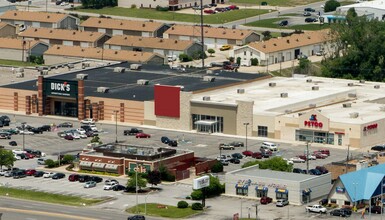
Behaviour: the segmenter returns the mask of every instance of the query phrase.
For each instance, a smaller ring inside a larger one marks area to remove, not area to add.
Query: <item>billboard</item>
[[[155,111],[155,116],[162,116],[178,118],[180,117],[180,87],[178,86],[155,85],[154,88]]]
[[[206,187],[208,187],[210,184],[210,177],[208,176],[204,176],[197,178],[193,180],[193,189],[200,189]]]
[[[45,96],[57,96],[73,98],[77,98],[78,92],[78,82],[76,81],[66,80],[56,79],[44,78],[43,85],[43,91]]]

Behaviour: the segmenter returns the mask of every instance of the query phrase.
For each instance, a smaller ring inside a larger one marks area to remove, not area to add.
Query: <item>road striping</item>
[[[72,219],[83,220],[96,220],[95,218],[81,217],[73,215],[57,213],[53,213],[42,211],[28,210],[24,210],[12,208],[4,208],[0,207],[0,211],[5,212],[11,212],[18,213],[31,214],[42,215],[55,217],[59,217]]]

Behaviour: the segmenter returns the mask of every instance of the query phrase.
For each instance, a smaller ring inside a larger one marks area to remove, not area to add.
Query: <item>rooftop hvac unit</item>
[[[137,84],[140,85],[148,85],[149,84],[149,80],[143,79],[139,79],[138,81],[137,79]]]
[[[380,85],[374,85],[375,90],[376,89],[379,89],[380,87]]]
[[[23,72],[19,72],[17,73],[16,74],[16,78],[23,78],[24,77],[24,73]]]
[[[301,116],[305,113],[300,112],[299,114],[298,112],[298,116]]]
[[[351,83],[346,84],[350,87],[355,86],[353,85],[355,84]]]
[[[365,83],[365,80],[360,80],[359,83]]]
[[[109,87],[97,87],[97,92],[100,93],[108,93],[109,89]]]
[[[348,96],[350,98],[356,98],[357,96],[357,94],[355,93],[349,93]]]
[[[90,67],[90,62],[84,62],[83,61],[82,66],[86,67]]]
[[[313,86],[312,89],[313,91],[318,90],[319,90],[319,86]]]
[[[203,101],[210,101],[210,96],[204,96],[203,99]]]
[[[88,74],[77,74],[76,77],[78,79],[84,80],[88,78]]]
[[[142,66],[141,64],[131,64],[130,67],[131,70],[141,70]]]
[[[114,72],[118,73],[122,73],[125,72],[125,68],[123,67],[115,67],[114,70]]]
[[[309,104],[310,109],[311,108],[315,108],[316,106],[316,104]]]
[[[75,67],[73,63],[68,63],[67,66],[69,69],[73,69]]]
[[[203,81],[210,82],[214,82],[215,81],[215,77],[209,76],[204,76],[203,79]]]
[[[358,118],[359,114],[358,112],[351,112],[353,113],[349,113],[351,119],[352,118]]]
[[[307,79],[306,81],[307,83],[311,83],[312,81],[312,79]]]
[[[281,93],[280,96],[282,98],[287,98],[288,97],[288,93]]]
[[[293,110],[285,110],[285,114],[290,114],[292,111]]]
[[[50,71],[46,70],[42,70],[41,73],[41,75],[48,75],[48,72]]]
[[[275,87],[276,85],[276,83],[269,83],[269,87]]]
[[[380,111],[385,111],[385,106],[380,106],[379,109],[380,107]]]
[[[240,94],[244,94],[245,93],[245,89],[237,89],[237,93]]]
[[[15,72],[20,73],[24,72],[24,68],[15,68]]]
[[[343,103],[343,108],[350,108],[351,107],[351,103]]]

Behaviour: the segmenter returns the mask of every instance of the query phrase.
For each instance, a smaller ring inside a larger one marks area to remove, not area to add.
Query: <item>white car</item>
[[[17,160],[21,160],[21,156],[19,156],[16,154],[14,154],[14,158]]]
[[[294,158],[290,158],[289,161],[292,161],[294,163],[303,163],[306,161],[298,157],[292,157]]]
[[[50,172],[45,172],[43,175],[44,178],[52,178],[52,176],[56,173]]]
[[[289,160],[285,158],[282,159],[285,160],[288,165],[292,165],[295,163],[291,160]]]
[[[82,122],[80,123],[85,124],[93,124],[96,122],[91,118],[87,118],[80,121]]]
[[[0,176],[4,176],[7,171],[8,173],[8,170],[3,170],[1,171],[0,172]]]
[[[106,182],[104,186],[104,190],[111,190],[113,186],[117,185],[119,183],[114,182],[110,181],[112,182]]]
[[[33,135],[35,134],[31,131],[25,130],[21,130],[20,129],[19,134],[29,135]]]
[[[20,149],[15,149],[11,151],[15,154],[23,154],[27,152]]]
[[[80,134],[85,134],[86,132],[83,128],[79,128],[75,130]]]
[[[98,132],[98,128],[95,126],[97,125],[91,124],[89,125],[92,131],[94,132]]]

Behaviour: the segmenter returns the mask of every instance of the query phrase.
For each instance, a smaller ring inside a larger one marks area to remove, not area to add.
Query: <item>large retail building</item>
[[[210,133],[220,133],[234,135],[247,136],[270,138],[282,140],[320,143],[331,146],[368,147],[385,141],[385,106],[384,83],[312,77],[274,78],[267,75],[219,71],[207,72],[189,68],[185,72],[147,65],[143,65],[141,70],[131,70],[129,64],[121,63],[97,68],[76,70],[66,74],[45,77],[21,83],[5,85],[0,90],[0,109],[24,112],[28,114],[49,115],[59,115],[79,118],[91,117],[97,120],[115,120],[115,112],[120,111],[116,116],[119,122],[126,122],[163,128]]]

